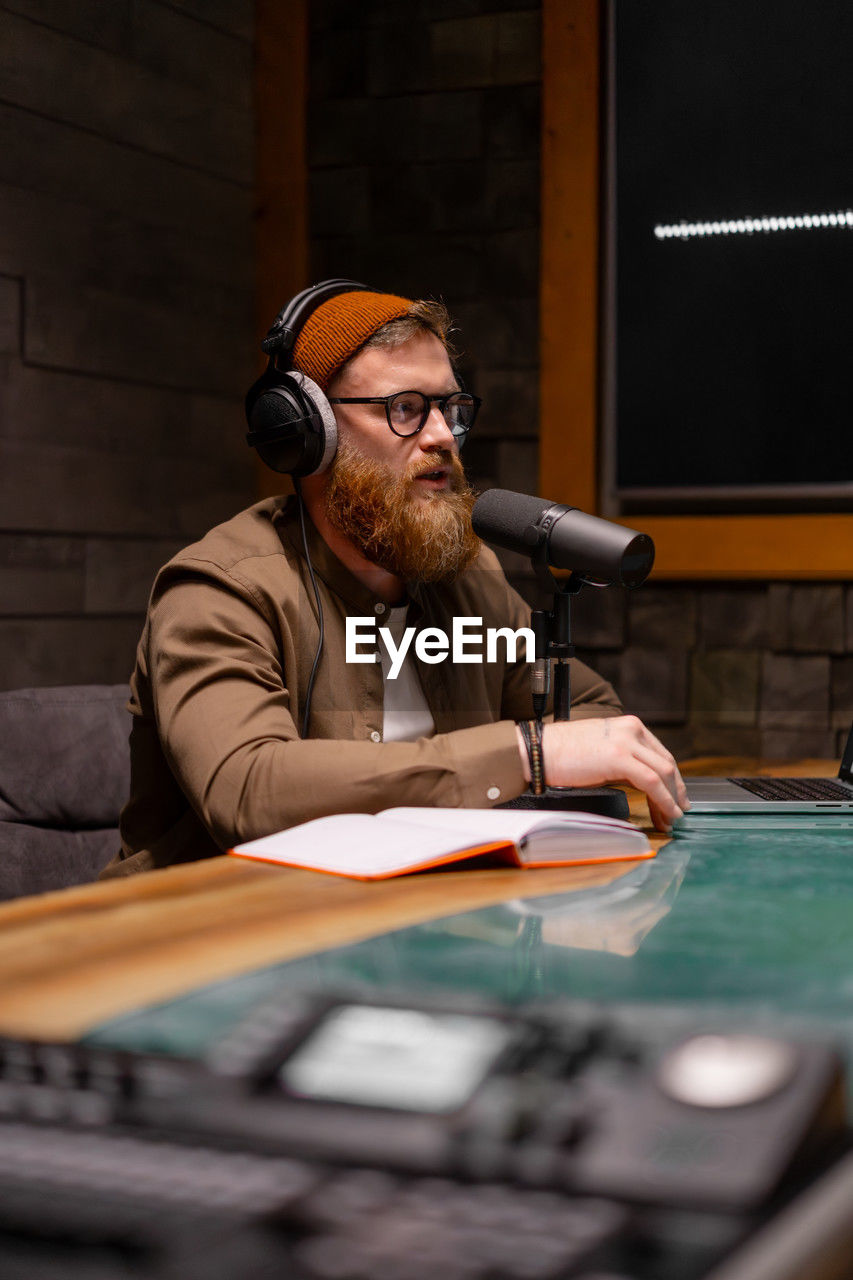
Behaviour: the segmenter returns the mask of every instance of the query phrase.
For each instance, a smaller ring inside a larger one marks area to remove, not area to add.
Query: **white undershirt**
[[[435,731],[434,721],[422,690],[416,666],[412,656],[414,646],[410,645],[395,680],[389,678],[391,659],[387,647],[380,640],[378,648],[382,667],[384,692],[383,741],[414,741],[419,738],[433,736]],[[390,610],[387,620],[381,623],[391,632],[395,646],[399,646],[407,623],[408,604]]]

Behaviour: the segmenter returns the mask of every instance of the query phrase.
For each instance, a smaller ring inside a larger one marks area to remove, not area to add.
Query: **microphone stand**
[[[544,715],[551,685],[552,670],[554,679],[554,721],[567,721],[570,717],[571,695],[571,672],[570,661],[575,652],[571,628],[571,601],[589,581],[576,571],[562,582],[555,578],[547,562],[547,539],[533,552],[532,561],[538,581],[553,594],[552,610],[532,610],[531,625],[535,637],[536,657],[532,678],[533,709],[535,718],[541,721]],[[614,787],[574,788],[546,786],[544,793],[538,796],[529,791],[517,799],[499,807],[529,809],[557,809],[585,811],[623,819],[630,817],[626,793]]]

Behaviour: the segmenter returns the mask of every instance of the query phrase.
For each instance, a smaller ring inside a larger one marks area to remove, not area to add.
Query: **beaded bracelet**
[[[533,795],[542,795],[545,790],[544,768],[542,747],[541,724],[537,719],[518,722],[527,751],[530,769],[531,781],[530,786]]]

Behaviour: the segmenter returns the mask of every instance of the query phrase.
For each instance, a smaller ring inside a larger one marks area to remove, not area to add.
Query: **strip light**
[[[853,211],[849,210],[827,213],[807,214],[796,216],[779,216],[707,222],[683,222],[676,224],[659,224],[654,227],[654,236],[660,240],[673,238],[685,240],[697,237],[735,235],[823,229],[830,227],[853,228]]]

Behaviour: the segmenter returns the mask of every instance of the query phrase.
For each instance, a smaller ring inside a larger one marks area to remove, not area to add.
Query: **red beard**
[[[386,465],[366,457],[350,444],[341,444],[334,462],[325,499],[326,515],[332,525],[352,542],[371,562],[406,581],[436,582],[452,580],[472,564],[481,546],[471,526],[471,513],[475,499],[457,455],[437,448],[424,453],[399,477]],[[415,478],[431,466],[451,467],[448,489],[429,492],[417,499],[413,493]]]

